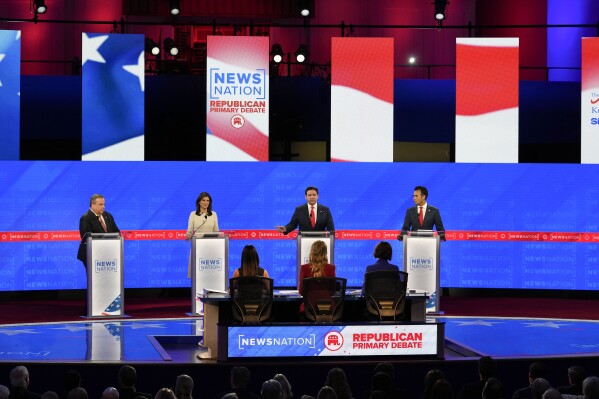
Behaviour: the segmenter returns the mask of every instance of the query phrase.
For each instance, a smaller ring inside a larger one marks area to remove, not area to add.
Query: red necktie
[[[424,217],[423,212],[423,208],[424,207],[420,206],[418,217],[419,223],[422,228],[422,226]]]
[[[310,217],[310,222],[313,229],[315,226],[315,221],[314,206],[311,206]]]
[[[101,214],[99,217],[99,220],[101,224],[104,231],[105,232],[107,232],[107,228],[104,220]]]

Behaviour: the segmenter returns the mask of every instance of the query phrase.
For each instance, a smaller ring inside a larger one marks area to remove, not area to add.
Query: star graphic
[[[10,336],[14,335],[27,334],[39,334],[39,332],[32,330],[34,329],[28,329],[18,330],[14,329],[16,330],[0,330],[0,334],[4,334]]]
[[[108,35],[103,35],[89,38],[86,33],[82,33],[82,66],[88,61],[94,61],[100,63],[107,63],[103,57],[98,50],[101,45],[108,39]]]
[[[167,328],[162,324],[142,323],[132,323],[123,327],[130,327],[133,329],[152,328]]]
[[[456,322],[457,324],[458,322],[457,326],[487,326],[491,327],[495,324],[500,324],[503,322],[493,322],[481,320],[474,320],[476,321]]]
[[[523,323],[526,324],[526,327],[535,327],[554,328],[560,328],[560,326],[566,325],[568,324],[562,323],[557,323],[550,321],[542,323]]]
[[[139,80],[141,91],[144,92],[144,86],[145,78],[144,80],[145,67],[145,63],[144,50],[139,55],[137,64],[129,65],[123,65],[123,69],[137,77]]]
[[[67,330],[71,332],[76,332],[86,330],[91,330],[94,328],[91,326],[72,326],[66,325],[66,326],[58,328],[54,328],[52,329],[63,330],[61,329]]]

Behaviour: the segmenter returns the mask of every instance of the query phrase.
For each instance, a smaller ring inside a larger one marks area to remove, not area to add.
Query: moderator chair
[[[254,276],[238,277],[230,279],[230,294],[232,306],[233,319],[244,324],[258,324],[268,319],[271,313],[273,297],[273,279],[269,278]]]
[[[383,320],[383,318],[390,318],[394,320],[404,313],[408,278],[408,273],[399,271],[376,271],[365,273],[364,284],[364,295],[366,302],[367,311],[373,315],[378,316],[379,320]]]
[[[317,322],[330,322],[340,320],[343,312],[343,304],[345,299],[346,279],[337,277],[313,277],[303,279],[303,292],[305,315],[307,319]]]

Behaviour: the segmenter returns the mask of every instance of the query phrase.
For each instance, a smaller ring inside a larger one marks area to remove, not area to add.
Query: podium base
[[[83,319],[94,320],[106,320],[113,319],[130,318],[131,316],[124,314],[122,315],[118,315],[98,316],[81,316],[79,317]]]

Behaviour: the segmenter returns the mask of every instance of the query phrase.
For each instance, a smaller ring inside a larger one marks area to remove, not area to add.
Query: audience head
[[[389,261],[392,259],[392,249],[391,245],[387,242],[386,241],[382,241],[377,244],[377,245],[374,250],[373,256],[378,259],[383,259]]]
[[[237,393],[233,392],[231,392],[222,396],[220,399],[238,399],[238,397]]]
[[[29,379],[29,374],[28,369],[24,366],[17,366],[11,370],[10,375],[11,386],[15,388],[19,387],[26,389],[29,385],[30,380]]]
[[[41,395],[41,399],[59,399],[59,395],[56,392],[52,391],[46,391]]]
[[[568,368],[568,378],[569,382],[571,385],[582,386],[582,384],[584,380],[587,376],[586,370],[581,366],[577,365],[575,365]]]
[[[435,369],[431,369],[433,370],[428,371],[424,379],[424,397],[430,398],[432,391],[433,385],[439,380],[444,379],[444,375],[441,370]]]
[[[550,388],[543,393],[542,398],[543,399],[562,399],[562,394],[557,390],[553,388]]]
[[[311,264],[312,274],[315,277],[323,277],[324,268],[328,263],[327,246],[325,242],[321,240],[317,240],[312,244],[309,256],[309,263]]]
[[[156,396],[155,394],[154,399],[176,399],[176,397],[172,389],[168,388],[161,388],[161,389],[157,391]]]
[[[487,379],[482,392],[482,399],[502,399],[504,396],[503,390],[503,386],[499,379],[492,377]]]
[[[540,378],[546,378],[547,374],[547,368],[545,364],[540,362],[533,362],[529,367],[529,380],[531,384],[535,379]]]
[[[496,361],[489,356],[484,356],[479,358],[478,365],[479,375],[481,380],[485,380],[495,376],[496,370]]]
[[[433,385],[431,392],[431,399],[453,399],[454,396],[452,386],[447,380],[443,379],[438,379]]]
[[[535,399],[541,399],[543,394],[549,389],[551,388],[551,384],[544,378],[537,378],[532,382],[531,387],[532,398]]]
[[[395,376],[394,371],[394,367],[392,363],[386,362],[381,362],[376,365],[374,370],[375,374],[379,372],[383,372],[389,374],[393,380]]]
[[[71,389],[68,393],[66,399],[88,399],[88,395],[86,390],[85,389],[80,387],[78,387]]]
[[[275,380],[279,382],[281,386],[283,395],[282,394],[282,399],[291,399],[293,398],[293,394],[291,386],[287,378],[282,374],[277,374],[272,378]]]
[[[262,385],[261,392],[261,399],[281,399],[283,394],[282,388],[280,383],[273,379],[265,381]]]
[[[378,372],[373,375],[372,381],[372,391],[384,391],[386,392],[390,391],[393,386],[393,378],[388,374],[384,372]]]
[[[583,394],[585,399],[599,399],[599,377],[595,376],[591,376],[584,379],[582,387],[583,387]]]
[[[323,386],[319,391],[316,399],[338,399],[338,397],[334,389],[329,386]]]
[[[230,382],[232,388],[239,388],[246,389],[250,381],[251,376],[250,372],[248,368],[241,366],[233,367],[231,371],[231,377]]]
[[[132,387],[136,384],[137,380],[137,376],[136,371],[133,367],[128,365],[124,365],[119,369],[118,376],[119,383],[121,387],[128,388]]]
[[[114,387],[108,387],[103,391],[101,399],[119,399],[119,394],[118,390]]]
[[[204,198],[208,198],[209,200],[209,204],[207,209],[207,213],[210,217],[212,214],[212,199],[209,193],[205,192],[201,192],[198,197],[196,201],[196,215],[200,216],[201,212],[200,201]]]
[[[9,388],[3,385],[0,385],[0,399],[8,399],[10,394]]]
[[[340,368],[332,368],[328,373],[325,385],[330,387],[334,390],[336,394],[338,399],[351,399],[352,397],[351,390],[349,385],[344,371]]]
[[[191,399],[194,385],[193,379],[188,375],[183,374],[178,376],[176,380],[175,389],[175,394],[178,399]]]
[[[241,266],[242,272],[244,276],[254,276],[257,274],[259,265],[259,258],[258,253],[256,249],[253,245],[247,245],[242,249],[241,262]]]

